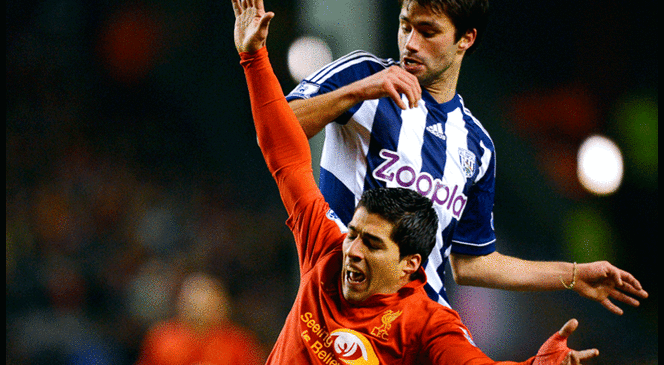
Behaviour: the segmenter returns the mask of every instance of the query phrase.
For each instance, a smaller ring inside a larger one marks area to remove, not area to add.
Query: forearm
[[[516,291],[547,291],[564,289],[561,279],[568,284],[573,281],[573,264],[565,262],[551,262],[529,261],[507,256],[495,252],[484,256],[473,256],[452,254],[450,260],[455,281],[459,284]]]
[[[324,94],[308,99],[299,99],[291,100],[289,104],[308,138],[312,138],[329,124],[362,100],[352,84]]]
[[[282,199],[289,213],[299,197],[306,195],[304,191],[317,190],[311,169],[311,155],[307,140],[295,116],[287,103],[279,82],[272,68],[265,48],[261,48],[257,53],[241,53],[241,63],[244,68],[251,102],[251,106],[259,145],[269,169],[278,184]]]

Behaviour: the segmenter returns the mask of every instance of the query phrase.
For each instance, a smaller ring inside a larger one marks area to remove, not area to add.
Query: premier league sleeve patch
[[[332,209],[329,209],[326,214],[326,217],[336,223],[342,233],[347,233],[348,231],[347,227],[345,226],[341,220],[337,215]]]
[[[300,98],[307,99],[317,94],[320,89],[320,85],[315,83],[306,81],[302,81],[297,88],[292,91],[289,95],[289,97],[296,97]]]

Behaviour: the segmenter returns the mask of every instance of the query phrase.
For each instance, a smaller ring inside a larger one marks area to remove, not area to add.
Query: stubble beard
[[[447,79],[454,77],[453,73],[453,62],[449,62],[439,69],[433,70],[427,67],[427,71],[420,75],[416,75],[421,87],[426,90],[431,92],[435,89],[440,88],[444,88],[447,83]],[[441,87],[437,87],[438,84]]]

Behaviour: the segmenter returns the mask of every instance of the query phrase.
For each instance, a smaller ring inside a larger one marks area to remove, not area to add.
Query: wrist
[[[368,99],[365,92],[364,88],[362,84],[362,79],[353,83],[349,84],[343,88],[338,90],[344,89],[344,102],[351,107]]]
[[[577,263],[575,262],[573,263],[571,281],[570,280],[567,284],[566,282],[563,278],[563,276],[560,276],[560,281],[565,289],[567,289],[571,290],[575,288],[577,277]]]
[[[243,60],[253,58],[260,54],[267,53],[267,48],[263,46],[259,48],[254,50],[238,50],[238,53]]]

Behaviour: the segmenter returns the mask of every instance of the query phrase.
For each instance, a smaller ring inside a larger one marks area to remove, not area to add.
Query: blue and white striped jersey
[[[356,205],[364,190],[382,186],[411,188],[432,199],[439,218],[439,232],[436,245],[425,266],[428,279],[427,290],[429,297],[449,307],[444,285],[445,270],[450,252],[472,255],[484,255],[495,251],[495,234],[492,223],[495,183],[495,153],[493,143],[487,132],[465,107],[458,93],[450,102],[438,104],[429,93],[424,90],[417,108],[402,111],[389,97],[365,101],[354,106],[326,128],[326,135],[320,163],[320,188],[331,207],[346,225],[351,219]],[[396,64],[393,59],[381,59],[364,51],[355,51],[329,64],[305,79],[286,97],[289,101],[298,98],[307,98],[326,93],[361,79]],[[408,100],[402,95],[407,106]]]

